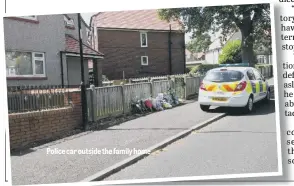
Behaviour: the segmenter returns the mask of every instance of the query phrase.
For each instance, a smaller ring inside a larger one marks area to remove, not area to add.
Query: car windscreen
[[[204,79],[204,80],[214,82],[229,82],[240,81],[244,76],[242,72],[234,70],[224,70],[226,71],[218,70],[212,70],[214,71],[209,71]]]

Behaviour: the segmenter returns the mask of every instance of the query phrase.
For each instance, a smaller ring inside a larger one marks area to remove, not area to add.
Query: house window
[[[44,77],[45,75],[45,58],[44,53],[34,52],[20,52],[16,51],[10,52],[12,51],[7,51],[6,54],[6,64],[7,76],[10,77],[36,77]]]
[[[262,55],[258,55],[257,58],[258,63],[266,63],[266,56]]]
[[[147,66],[148,64],[148,56],[141,56],[141,65]]]
[[[148,46],[147,41],[147,33],[146,32],[142,32],[140,33],[141,47],[147,47]]]

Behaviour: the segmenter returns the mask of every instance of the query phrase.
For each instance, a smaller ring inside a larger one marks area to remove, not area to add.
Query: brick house
[[[185,34],[182,30],[182,25],[177,21],[167,22],[159,19],[157,12],[157,10],[137,10],[135,11],[122,11],[97,13],[91,17],[90,24],[92,28],[92,34],[90,38],[93,48],[102,52],[105,56],[102,66],[103,74],[110,79],[118,79],[140,77],[185,73]]]
[[[39,15],[15,17],[4,17],[4,32],[5,42],[7,81],[8,86],[23,85],[80,85],[81,79],[80,57],[78,18],[77,14],[58,14],[54,15]],[[85,83],[88,84],[88,70],[88,61],[91,60],[95,62],[96,72],[101,72],[96,74],[96,84],[99,84],[99,76],[101,82],[102,72],[97,69],[98,64],[101,63],[104,55],[98,51],[93,49],[87,42],[90,28],[83,19],[81,25],[82,29],[81,36],[83,40],[84,67]]]

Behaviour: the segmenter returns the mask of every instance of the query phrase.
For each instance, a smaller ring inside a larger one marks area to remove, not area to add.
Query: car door
[[[254,96],[254,102],[255,102],[259,99],[258,96],[257,88],[259,88],[255,85],[257,85],[257,81],[255,77],[254,73],[252,69],[249,69],[247,72],[247,76],[249,80],[252,87],[252,92]]]
[[[258,96],[258,100],[262,99],[266,96],[267,92],[267,87],[266,83],[263,78],[263,77],[260,72],[256,69],[253,69],[254,74],[257,82],[259,84],[256,86],[259,86],[258,90],[259,90]]]

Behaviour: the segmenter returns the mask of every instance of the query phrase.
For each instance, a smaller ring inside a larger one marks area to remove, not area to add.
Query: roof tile
[[[106,12],[102,12],[97,14],[93,16],[93,26],[102,28],[106,28],[129,29],[140,29],[161,30],[169,30],[170,28],[170,23],[171,25],[171,30],[182,30],[182,24],[178,21],[173,21],[169,22],[162,20],[158,17],[157,11],[156,9],[154,10],[138,10],[122,11]]]
[[[80,47],[78,39],[74,38],[72,35],[66,34],[66,49],[65,51],[67,52],[80,53]],[[86,54],[91,55],[104,56],[104,54],[100,53],[102,52],[97,51],[88,45],[89,44],[83,43],[83,53]]]

